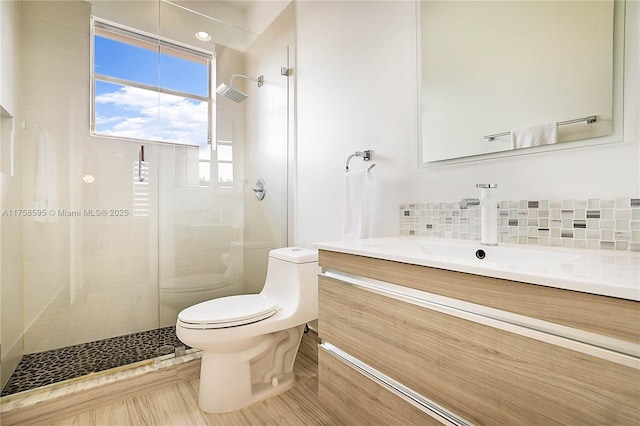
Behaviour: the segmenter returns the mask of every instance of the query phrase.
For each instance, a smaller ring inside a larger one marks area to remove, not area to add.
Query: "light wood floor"
[[[200,410],[197,404],[199,379],[194,379],[166,387],[117,402],[98,407],[76,415],[67,417],[62,412],[60,420],[48,424],[57,426],[66,425],[86,426],[90,425],[111,426],[142,425],[178,425],[182,426],[211,425],[331,425],[336,423],[327,412],[320,407],[317,396],[317,334],[310,332],[304,335],[294,368],[298,381],[294,387],[287,392],[252,405],[248,408],[225,414],[209,414]]]

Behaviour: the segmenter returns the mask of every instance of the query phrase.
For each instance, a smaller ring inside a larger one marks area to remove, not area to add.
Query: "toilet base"
[[[298,326],[265,335],[257,336],[233,343],[231,352],[221,352],[203,351],[201,364],[199,406],[203,411],[211,413],[225,413],[243,408],[261,400],[274,396],[287,390],[295,384],[295,377],[293,367],[304,329],[304,324]],[[222,351],[226,348],[216,348]]]

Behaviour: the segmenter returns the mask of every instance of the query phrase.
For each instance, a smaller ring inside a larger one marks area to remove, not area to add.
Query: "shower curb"
[[[185,355],[177,358],[171,355],[89,375],[81,379],[76,379],[29,391],[7,396],[0,399],[0,423],[4,426],[46,424],[60,418],[62,412],[65,416],[71,416],[102,405],[125,399],[132,396],[156,390],[166,386],[190,380],[199,377],[201,352],[191,348]]]

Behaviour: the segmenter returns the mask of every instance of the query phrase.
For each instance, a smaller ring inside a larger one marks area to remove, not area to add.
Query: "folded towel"
[[[350,171],[346,173],[345,180],[344,208],[343,239],[353,239],[368,238],[370,235],[370,227],[374,185],[374,175],[372,169],[363,169],[365,170]]]
[[[512,130],[511,132],[512,148],[514,149],[551,144],[555,144],[557,141],[557,122],[551,122],[553,123],[548,123],[530,126]]]

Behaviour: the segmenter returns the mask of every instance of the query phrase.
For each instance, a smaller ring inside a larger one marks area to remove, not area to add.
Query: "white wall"
[[[635,23],[634,36],[625,43],[630,55],[626,59],[625,112],[625,139],[623,143],[480,161],[422,169],[417,168],[416,33],[414,1],[379,1],[325,2],[301,1],[296,4],[297,54],[297,141],[296,244],[309,247],[315,242],[341,239],[344,163],[347,156],[357,150],[373,149],[378,183],[378,196],[375,204],[373,236],[398,235],[398,205],[405,202],[452,201],[477,194],[475,183],[488,182],[499,184],[499,199],[576,199],[639,196],[640,192],[638,118],[638,2],[627,2],[627,12]],[[364,166],[354,159],[353,166]]]
[[[247,4],[246,24],[243,28],[254,33],[263,35],[265,31],[270,32],[269,27],[276,18],[281,19],[282,12],[291,4],[291,0],[277,0],[273,1],[269,0],[260,0],[262,1],[240,2],[240,4],[244,3]],[[239,2],[233,2],[236,4]]]
[[[398,231],[397,217],[399,204],[411,198],[410,187],[411,174],[417,173],[416,79],[415,4],[409,1],[335,2],[297,2],[296,28],[297,32],[297,142],[296,244],[309,247],[315,242],[340,239],[342,235],[343,186],[346,160],[352,152],[373,149],[378,188],[372,232],[376,235],[396,235]],[[354,169],[366,166],[359,158],[354,158],[350,166]]]
[[[2,347],[1,354],[0,387],[4,386],[20,360],[23,349],[23,317],[22,266],[23,249],[22,240],[22,218],[18,216],[4,216],[0,217],[0,231],[2,238],[0,246],[0,332]],[[14,117],[14,127],[19,123],[22,114],[20,98],[21,76],[19,61],[21,6],[19,2],[9,1],[1,1],[0,9],[0,105]],[[20,131],[16,128],[14,132],[14,144],[15,174],[11,176],[10,171],[4,168],[0,174],[0,211],[21,208],[22,177]],[[11,140],[4,135],[1,140],[3,156],[8,154],[7,145]]]

